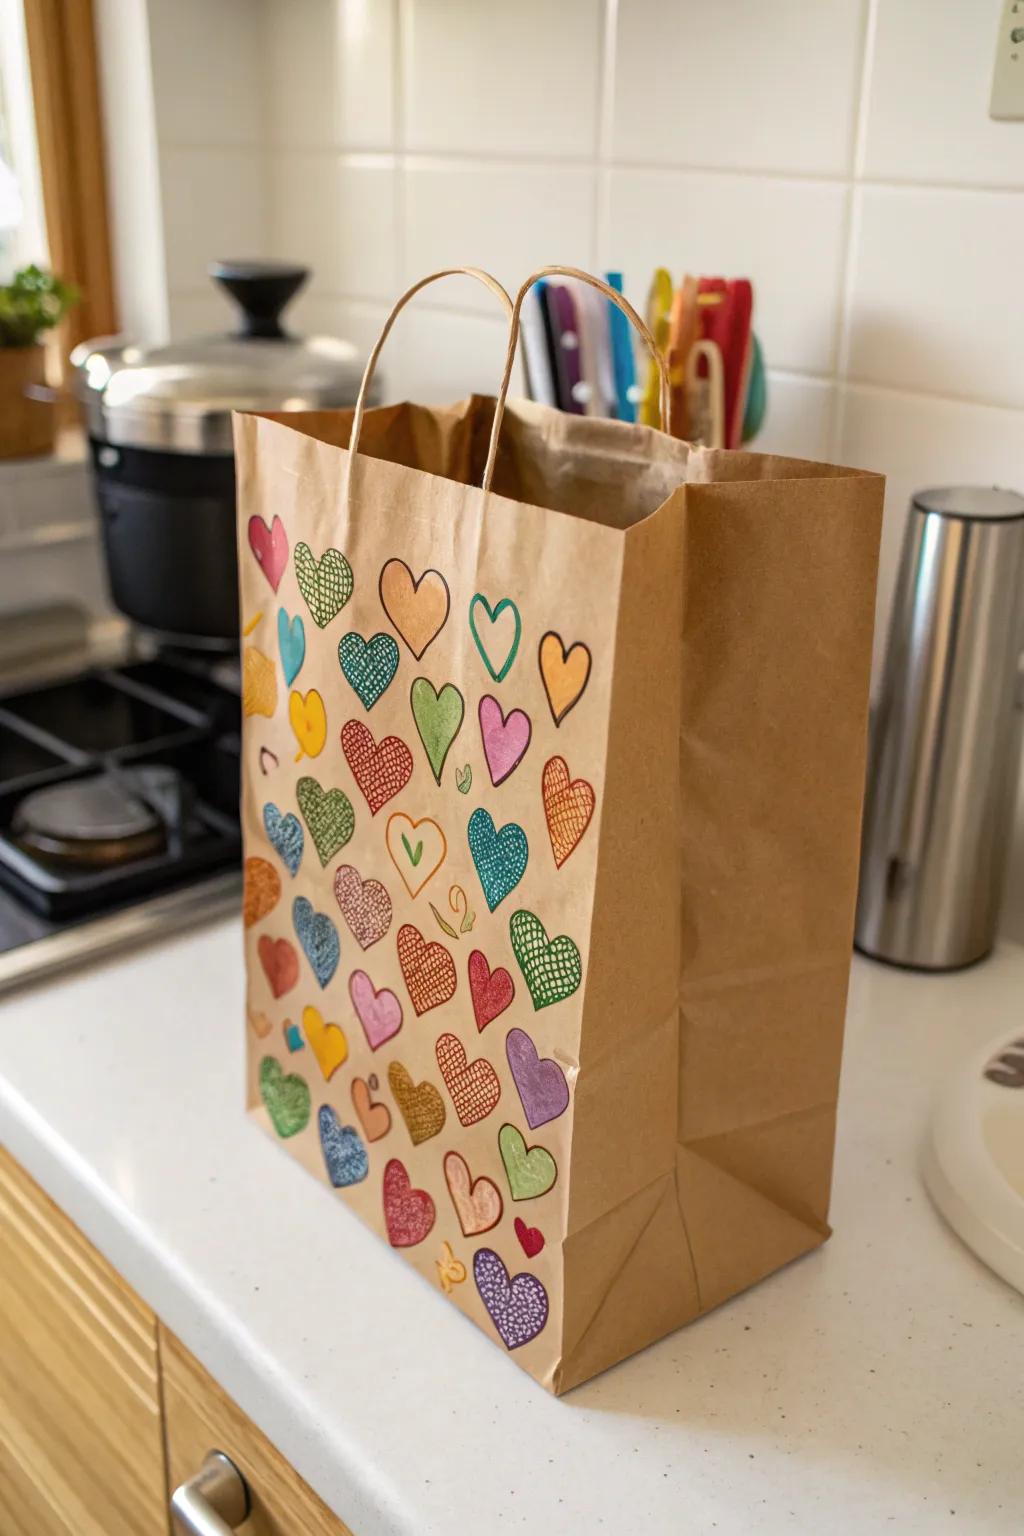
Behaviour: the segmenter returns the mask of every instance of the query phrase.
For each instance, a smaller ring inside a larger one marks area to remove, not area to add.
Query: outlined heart
[[[340,958],[340,940],[335,926],[326,914],[315,911],[310,901],[304,897],[295,897],[292,910],[293,923],[301,946],[321,988],[325,988],[333,976]]]
[[[452,683],[446,683],[438,693],[428,679],[419,676],[411,683],[410,702],[415,724],[436,782],[440,785],[445,760],[462,724],[464,713],[464,697]]]
[[[300,614],[291,618],[283,607],[278,610],[277,623],[279,652],[286,685],[290,687],[301,669],[305,658],[305,637],[304,624]]]
[[[293,878],[300,866],[304,845],[304,836],[301,824],[293,812],[283,815],[275,803],[269,802],[263,807],[263,822],[268,839]]]
[[[392,918],[392,903],[386,888],[380,881],[369,877],[364,881],[354,866],[342,865],[337,870],[334,880],[334,894],[343,917],[362,950],[368,949],[387,934]]]
[[[545,764],[542,775],[542,795],[546,822],[556,867],[561,868],[579,843],[593,816],[596,800],[594,789],[585,779],[571,780],[567,763],[561,756],[554,756]]]
[[[461,1124],[466,1128],[482,1120],[493,1111],[500,1099],[500,1083],[496,1073],[489,1061],[482,1057],[470,1062],[461,1041],[453,1033],[447,1032],[439,1036],[435,1048],[437,1062]]]
[[[474,1254],[473,1267],[474,1279],[482,1301],[501,1339],[510,1351],[529,1343],[541,1332],[547,1322],[549,1306],[547,1294],[540,1280],[530,1272],[521,1272],[510,1278],[504,1263],[496,1252],[483,1247]]]
[[[498,1140],[499,1149],[512,1197],[515,1201],[541,1197],[553,1187],[557,1179],[557,1166],[553,1157],[547,1149],[539,1145],[528,1147],[523,1136],[515,1126],[507,1123],[501,1127]]]
[[[311,689],[304,695],[296,689],[289,694],[289,721],[299,747],[294,761],[300,761],[304,755],[312,757],[319,755],[325,743],[327,726],[325,709],[321,695],[316,689]]]
[[[353,588],[353,577],[351,568],[344,555],[336,549],[327,548],[318,562],[308,544],[301,542],[295,545],[294,564],[299,589],[316,624],[324,629],[350,599]]]
[[[384,1043],[395,1036],[401,1028],[403,1017],[401,1004],[396,994],[388,988],[377,990],[368,974],[361,970],[355,970],[349,978],[349,991],[354,1010],[362,1026],[371,1049],[375,1051]]]
[[[318,1127],[321,1146],[328,1177],[333,1187],[344,1188],[363,1181],[369,1173],[369,1163],[366,1148],[354,1127],[342,1125],[334,1109],[325,1103],[318,1111]]]
[[[439,1092],[433,1084],[427,1081],[416,1084],[402,1063],[393,1060],[388,1069],[388,1082],[414,1145],[418,1145],[440,1133],[444,1126],[446,1115],[444,1103]]]
[[[530,1128],[534,1129],[557,1118],[565,1111],[569,1102],[569,1087],[562,1068],[552,1058],[540,1058],[532,1040],[526,1032],[518,1027],[509,1031],[506,1040],[506,1053],[510,1069]]]
[[[591,654],[587,646],[581,642],[575,642],[567,650],[559,634],[548,630],[539,643],[538,659],[540,672],[554,723],[558,727],[579,701],[588,683],[592,662]]]
[[[286,1074],[274,1057],[267,1056],[261,1060],[258,1075],[260,1094],[276,1132],[281,1138],[288,1138],[302,1131],[309,1122],[311,1104],[308,1084],[299,1074]]]
[[[413,772],[413,758],[410,750],[402,740],[395,736],[386,736],[378,745],[368,728],[360,721],[354,719],[346,722],[341,731],[342,750],[351,771],[373,815],[406,786]]]
[[[498,700],[489,694],[480,699],[478,714],[485,759],[492,783],[496,787],[506,780],[522,760],[530,743],[532,727],[528,716],[522,709],[512,709],[507,716],[503,714]]]
[[[428,816],[415,821],[401,812],[395,812],[389,817],[386,828],[386,844],[389,854],[411,897],[415,898],[442,865],[448,851],[443,829]]]
[[[367,710],[371,710],[392,682],[399,663],[399,653],[397,644],[393,637],[383,632],[375,633],[368,642],[356,631],[344,634],[339,643],[339,661],[343,674]]]
[[[276,870],[267,860],[257,857],[245,859],[243,883],[243,918],[245,927],[251,927],[274,910],[281,895],[281,880]]]
[[[472,813],[467,826],[468,845],[489,910],[493,913],[499,904],[519,883],[526,871],[529,851],[525,831],[516,823],[510,822],[497,831],[490,813],[481,807]]]
[[[280,516],[275,515],[269,528],[262,517],[255,515],[248,520],[247,533],[249,545],[272,590],[276,593],[283,573],[287,565],[289,550],[286,532]]]
[[[324,790],[318,781],[309,775],[298,779],[296,787],[296,799],[323,868],[350,839],[355,827],[354,811],[348,796],[339,788]]]
[[[513,979],[507,969],[499,966],[492,971],[484,954],[479,950],[473,950],[469,956],[468,974],[471,997],[477,1029],[480,1033],[512,1003],[515,991]]]
[[[242,698],[243,716],[248,717],[257,715],[269,718],[275,713],[277,702],[277,683],[273,663],[266,655],[255,647],[246,646],[243,653]]]
[[[436,1213],[433,1200],[428,1192],[412,1187],[407,1171],[399,1159],[391,1159],[385,1166],[382,1189],[385,1224],[389,1241],[394,1247],[409,1247],[418,1244],[428,1236],[434,1225]]]
[[[536,1257],[543,1249],[545,1245],[545,1239],[539,1228],[528,1226],[522,1218],[517,1216],[513,1224],[515,1233],[525,1254],[529,1258]]]
[[[292,944],[284,938],[275,940],[263,934],[258,941],[258,956],[271,988],[274,998],[278,999],[286,993],[296,984],[299,974],[299,964],[297,952]]]
[[[541,920],[528,910],[518,910],[510,916],[509,929],[512,948],[529,990],[535,1010],[556,1004],[572,995],[580,985],[582,978],[582,966],[578,948],[571,938],[561,935],[549,940]]]
[[[400,967],[415,1011],[419,1016],[449,1001],[455,992],[457,984],[455,964],[448,950],[437,941],[427,942],[414,925],[406,924],[400,928],[397,937],[397,950]]]
[[[316,1059],[325,1080],[329,1081],[335,1072],[348,1058],[348,1043],[344,1032],[338,1024],[326,1022],[318,1009],[313,1006],[305,1006],[302,1015],[302,1026],[307,1041]]]
[[[386,1104],[373,1101],[368,1083],[360,1077],[355,1077],[352,1082],[351,1093],[354,1107],[367,1140],[371,1143],[382,1139],[391,1128],[391,1114]]]
[[[500,1220],[503,1213],[503,1200],[497,1186],[488,1178],[482,1175],[473,1180],[465,1159],[457,1152],[449,1151],[443,1161],[445,1179],[463,1235],[467,1237],[478,1236],[494,1228]]]
[[[492,680],[501,683],[514,663],[521,639],[522,621],[518,606],[508,597],[501,598],[493,608],[484,595],[477,592],[469,603],[469,627],[478,651]],[[508,622],[498,625],[504,613],[511,614],[512,633],[508,633]],[[477,618],[486,622],[486,629],[482,631]],[[495,664],[498,657],[502,659]]]
[[[450,610],[450,592],[443,574],[429,567],[415,581],[409,567],[401,559],[393,558],[385,563],[380,573],[379,592],[382,606],[389,620],[415,658],[419,660],[445,624]]]

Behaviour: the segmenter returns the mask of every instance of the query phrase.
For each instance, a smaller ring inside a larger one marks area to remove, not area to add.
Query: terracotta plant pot
[[[47,390],[45,369],[46,353],[43,346],[38,344],[24,347],[0,347],[0,459],[40,456],[53,452],[56,432],[56,415],[52,399],[33,398],[30,390]]]

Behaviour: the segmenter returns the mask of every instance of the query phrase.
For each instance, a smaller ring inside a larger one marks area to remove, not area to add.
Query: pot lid
[[[331,337],[297,338],[281,325],[281,311],[309,276],[307,268],[275,262],[217,261],[210,266],[210,275],[231,295],[241,310],[239,328],[234,334],[203,337],[152,349],[139,348],[118,337],[83,343],[71,357],[77,371],[78,394],[85,404],[90,435],[108,443],[181,452],[232,453],[231,411],[237,410],[296,411],[355,404],[364,362],[354,344]]]

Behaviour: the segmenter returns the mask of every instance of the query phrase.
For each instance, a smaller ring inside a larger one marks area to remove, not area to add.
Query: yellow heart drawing
[[[344,1063],[348,1056],[348,1042],[343,1030],[337,1024],[325,1022],[319,1010],[311,1005],[303,1008],[302,1021],[305,1037],[319,1065],[325,1080],[329,1080],[338,1067]]]
[[[397,811],[390,816],[386,830],[386,842],[389,854],[411,896],[415,897],[440,867],[446,857],[447,847],[445,836],[440,826],[430,818],[426,817],[416,821]]]
[[[567,648],[557,632],[547,631],[542,638],[539,647],[539,667],[555,726],[559,725],[583,694],[589,678],[591,667],[591,653],[583,642],[576,642]]]
[[[300,749],[294,760],[299,761],[304,754],[313,757],[320,753],[326,741],[326,713],[322,698],[315,688],[302,695],[297,689],[291,692],[289,700],[289,720]]]
[[[247,717],[254,715],[273,717],[277,702],[277,684],[273,663],[265,654],[255,647],[244,647],[242,692],[243,700],[243,714]]]

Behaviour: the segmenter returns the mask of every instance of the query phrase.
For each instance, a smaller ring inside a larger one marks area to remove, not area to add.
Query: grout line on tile
[[[407,195],[407,161],[406,154],[407,110],[405,83],[409,33],[412,26],[410,0],[391,0],[392,44],[391,72],[392,86],[392,139],[395,153],[394,164],[393,211],[395,232],[394,279],[399,287],[407,286],[407,265],[408,247],[406,223]]]
[[[598,272],[608,248],[610,225],[610,178],[607,170],[613,150],[615,103],[615,78],[618,25],[618,0],[605,0],[603,18],[601,72],[599,86],[598,150],[595,168],[591,263],[593,271]]]
[[[887,383],[862,375],[848,374],[840,379],[840,383],[849,391],[862,390],[921,401],[960,407],[970,407],[1007,413],[1020,417],[1024,423],[1024,402],[1000,400],[939,390],[927,390],[922,387]]]

